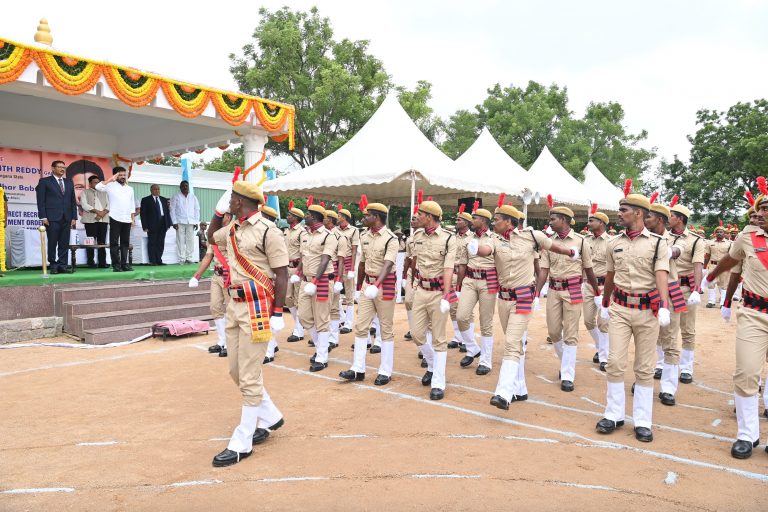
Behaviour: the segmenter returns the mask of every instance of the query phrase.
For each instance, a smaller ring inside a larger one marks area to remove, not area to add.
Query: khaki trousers
[[[415,294],[415,290],[413,286],[413,281],[412,276],[410,270],[406,276],[404,288],[405,288],[404,303],[407,311],[412,311],[413,303]]]
[[[709,288],[710,289],[718,288],[722,289],[726,289],[727,287],[730,276],[730,272],[722,272],[717,278],[715,282],[710,283]],[[710,264],[708,267],[708,272],[711,272],[717,266]]]
[[[610,306],[609,351],[608,360],[606,368],[608,383],[624,383],[624,379],[627,363],[630,340],[634,338],[635,350],[634,371],[636,384],[640,386],[653,387],[653,378],[656,362],[655,346],[659,335],[659,323],[651,310],[643,310],[631,309],[612,302]]]
[[[299,288],[302,283],[291,283],[289,279],[287,285],[286,292],[285,307],[290,308],[297,307],[298,305]],[[288,268],[288,276],[289,278],[297,273],[297,268]]]
[[[339,303],[340,297],[341,297],[339,293],[334,292],[333,287],[334,283],[332,280],[329,284],[329,296],[328,300],[330,301],[330,320],[336,321],[340,320]]]
[[[479,303],[479,316],[480,320],[481,336],[488,337],[493,337],[493,319],[496,302],[496,294],[487,293],[487,280],[478,280],[470,278],[465,278],[462,284],[462,289],[458,303],[457,318],[460,331],[466,331],[469,327],[469,323],[472,322],[473,311],[476,304]]]
[[[553,343],[563,339],[565,345],[575,346],[578,344],[579,324],[582,309],[580,304],[572,304],[568,290],[558,291],[550,289],[547,296],[546,305],[546,319],[549,336]]]
[[[444,352],[447,350],[446,331],[446,321],[449,314],[440,312],[440,303],[443,294],[439,291],[428,291],[418,286],[414,295],[414,300],[412,312],[413,324],[411,331],[413,339],[417,346],[423,345],[426,341],[426,331],[431,329],[432,335],[432,345],[435,352]]]
[[[591,285],[585,284],[583,292],[584,297],[584,301],[582,305],[582,311],[584,319],[584,324],[587,331],[597,328],[600,332],[607,333],[609,323],[607,319],[603,319],[599,314],[599,309],[594,300],[595,296]]]
[[[523,344],[523,336],[527,329],[531,314],[516,314],[516,301],[512,301],[498,300],[498,312],[500,323],[505,334],[505,342],[503,359],[519,362],[520,358],[524,355]]]
[[[356,288],[356,279],[350,279],[346,278],[346,272],[341,282],[344,284],[344,305],[349,306],[354,306],[354,296]]]
[[[243,302],[237,302],[230,300],[227,308],[226,321],[226,333],[229,370],[231,377],[240,390],[246,406],[259,406],[261,402],[263,393],[263,383],[262,366],[268,343],[264,342],[252,343],[250,321],[247,303]]]
[[[360,294],[354,328],[356,338],[367,338],[374,317],[378,314],[382,341],[385,342],[394,340],[393,320],[395,303],[395,299],[386,301],[381,298],[383,291],[379,291],[379,296],[373,300],[366,298],[363,293]],[[363,290],[369,285],[363,285]]]
[[[682,340],[682,348],[693,351],[695,348],[695,340],[696,312],[699,305],[688,305],[688,312],[681,314],[680,325],[680,329]],[[689,287],[681,287],[686,303],[690,297],[691,292]]]
[[[659,328],[658,344],[664,352],[664,363],[671,365],[680,365],[681,342],[678,335],[680,330],[681,318],[681,314],[670,310],[670,323],[668,326]]]
[[[224,280],[222,276],[214,274],[211,279],[210,294],[210,311],[213,319],[218,319],[225,318],[229,299],[229,295],[227,291],[224,287]]]
[[[757,395],[759,391],[758,383],[763,364],[768,356],[768,313],[762,313],[746,307],[742,307],[737,318],[736,345],[736,368],[733,375],[734,389],[736,394],[743,397],[751,397]]]
[[[329,296],[327,301],[316,301],[316,295],[309,295],[304,291],[305,281],[299,284],[298,310],[299,320],[304,329],[310,329],[315,328],[318,333],[329,332],[331,303],[333,299],[332,289],[329,290]]]

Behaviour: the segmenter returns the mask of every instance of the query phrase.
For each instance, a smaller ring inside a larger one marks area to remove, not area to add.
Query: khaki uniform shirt
[[[482,257],[478,255],[474,256],[469,256],[467,249],[467,244],[472,240],[478,240],[478,245],[490,245],[491,238],[497,236],[489,230],[484,233],[482,237],[478,237],[474,231],[470,231],[463,245],[463,248],[459,250],[460,255],[457,260],[457,264],[463,264],[468,266],[469,268],[478,269],[490,268],[495,266],[494,257],[493,255]]]
[[[100,222],[98,223],[109,223],[110,218],[108,214],[97,221],[95,213],[90,212],[91,209],[102,210],[109,210],[109,204],[108,197],[106,192],[88,188],[83,191],[80,198],[81,207],[83,211],[81,218],[83,224]]]
[[[768,297],[768,270],[758,258],[757,254],[753,245],[750,233],[756,232],[758,237],[764,237],[768,236],[765,231],[754,226],[749,232],[745,229],[733,242],[729,251],[729,255],[735,259],[741,261],[743,282],[744,289],[763,297]]]
[[[242,223],[239,219],[232,221],[236,227],[235,237],[239,251],[247,260],[256,266],[270,278],[274,277],[273,268],[279,268],[288,266],[288,256],[286,244],[282,233],[272,222],[265,219],[259,214],[255,214],[246,219]],[[226,251],[228,263],[230,268],[231,284],[237,286],[252,280],[237,262],[232,247],[232,241],[227,230],[227,240]],[[222,230],[218,230],[213,236],[216,242],[216,234]],[[230,229],[231,224],[226,229]]]
[[[535,280],[533,263],[540,253],[535,249],[538,242],[538,251],[551,249],[553,242],[547,235],[540,231],[527,229],[522,231],[514,230],[507,241],[503,236],[494,235],[481,245],[488,245],[491,249],[497,271],[500,286],[507,288],[515,288],[532,284]]]
[[[593,267],[593,271],[596,277],[603,277],[606,273],[606,253],[607,243],[610,237],[606,232],[605,232],[598,237],[596,237],[591,233],[585,237],[585,245],[589,245],[592,258]]]
[[[328,230],[322,226],[312,233],[308,230],[306,234],[301,236],[301,253],[303,273],[306,277],[311,278],[324,274],[331,274],[333,270],[332,264],[329,262],[325,269],[318,270],[322,255],[327,255],[332,259],[337,258],[338,239]]]
[[[668,283],[672,283],[678,281],[679,277],[677,268],[676,259],[669,259],[669,266],[670,264]],[[665,229],[664,233],[660,236],[667,242],[669,248],[673,245],[671,233]]]
[[[399,244],[395,235],[386,228],[382,228],[377,234],[369,230],[361,236],[360,240],[362,251],[361,262],[365,263],[365,273],[375,278],[379,276],[383,268],[385,261],[396,262]],[[394,265],[392,270],[395,270]]]
[[[627,293],[647,293],[657,288],[656,283],[656,272],[661,270],[669,272],[668,243],[661,237],[652,233],[645,227],[642,232],[632,241],[625,232],[609,239],[607,255],[607,272],[615,272],[614,284],[623,291]]]
[[[681,248],[681,256],[676,260],[677,270],[680,275],[688,275],[694,273],[694,263],[700,263],[703,265],[706,252],[706,240],[691,232],[686,228],[683,233],[679,235],[671,233],[673,245]]]
[[[721,241],[714,240],[709,242],[708,247],[708,253],[710,254],[710,258],[709,262],[715,265],[729,252],[730,247],[732,243],[730,240],[724,239]]]
[[[453,269],[456,259],[457,243],[456,236],[439,226],[430,236],[423,229],[414,234],[414,243],[416,256],[416,267],[422,279],[429,279],[443,276],[444,269]]]
[[[337,247],[336,256],[332,257],[332,260],[338,261],[339,257],[345,258],[351,255],[351,246],[349,240],[342,232],[338,227],[334,227],[334,229],[330,231],[337,238]],[[353,269],[345,269],[344,273],[345,273]]]
[[[301,255],[300,251],[302,234],[307,233],[301,223],[297,223],[293,228],[289,227],[286,236],[286,242],[289,256],[289,260],[293,260],[300,259]]]
[[[751,237],[750,233],[755,232],[759,232],[760,228],[756,226],[751,225],[747,225],[738,236],[737,239],[744,236]],[[737,274],[741,274],[742,272],[743,261],[740,260],[731,270],[731,273]],[[736,241],[732,242],[735,243]],[[729,252],[730,255],[730,249]]]
[[[360,245],[361,235],[358,229],[351,224],[348,224],[347,228],[342,230],[340,226],[335,227],[339,233],[347,238],[346,251],[344,254],[339,254],[343,257],[348,257],[352,255],[351,250],[353,246],[359,247]]]
[[[555,279],[563,279],[582,275],[584,269],[592,268],[593,264],[592,259],[592,255],[589,244],[586,243],[583,236],[571,229],[565,239],[561,239],[557,234],[552,235],[551,239],[569,248],[580,250],[580,258],[573,262],[569,256],[553,253],[549,251],[544,252],[541,256],[540,267],[549,269],[549,277]]]

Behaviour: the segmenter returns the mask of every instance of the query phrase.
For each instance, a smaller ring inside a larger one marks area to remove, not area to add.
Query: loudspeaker
[[[476,200],[477,200],[480,208],[483,206],[482,199],[475,199],[474,197],[470,197],[466,198],[462,198],[458,199],[457,204],[457,209],[461,204],[465,204],[465,212],[471,213],[473,209],[473,206]]]

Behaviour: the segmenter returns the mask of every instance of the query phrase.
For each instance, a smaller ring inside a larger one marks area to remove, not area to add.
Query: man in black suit
[[[66,265],[70,239],[70,230],[75,227],[77,219],[77,208],[73,181],[65,177],[66,167],[63,161],[57,160],[52,163],[52,175],[41,179],[36,188],[36,193],[39,218],[46,227],[47,239],[47,250],[50,272],[55,275],[60,272],[71,273],[72,269]]]
[[[160,195],[160,188],[158,184],[153,184],[150,189],[152,195],[142,198],[140,208],[140,215],[143,231],[148,234],[148,254],[150,264],[157,265],[165,265],[162,261],[162,256],[164,249],[164,241],[167,231],[171,225],[171,219],[169,211],[169,200]]]

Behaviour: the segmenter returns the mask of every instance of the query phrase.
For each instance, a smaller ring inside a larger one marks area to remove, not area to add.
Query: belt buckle
[[[641,297],[631,296],[627,296],[626,299],[626,303],[630,305],[640,305],[641,303]]]

